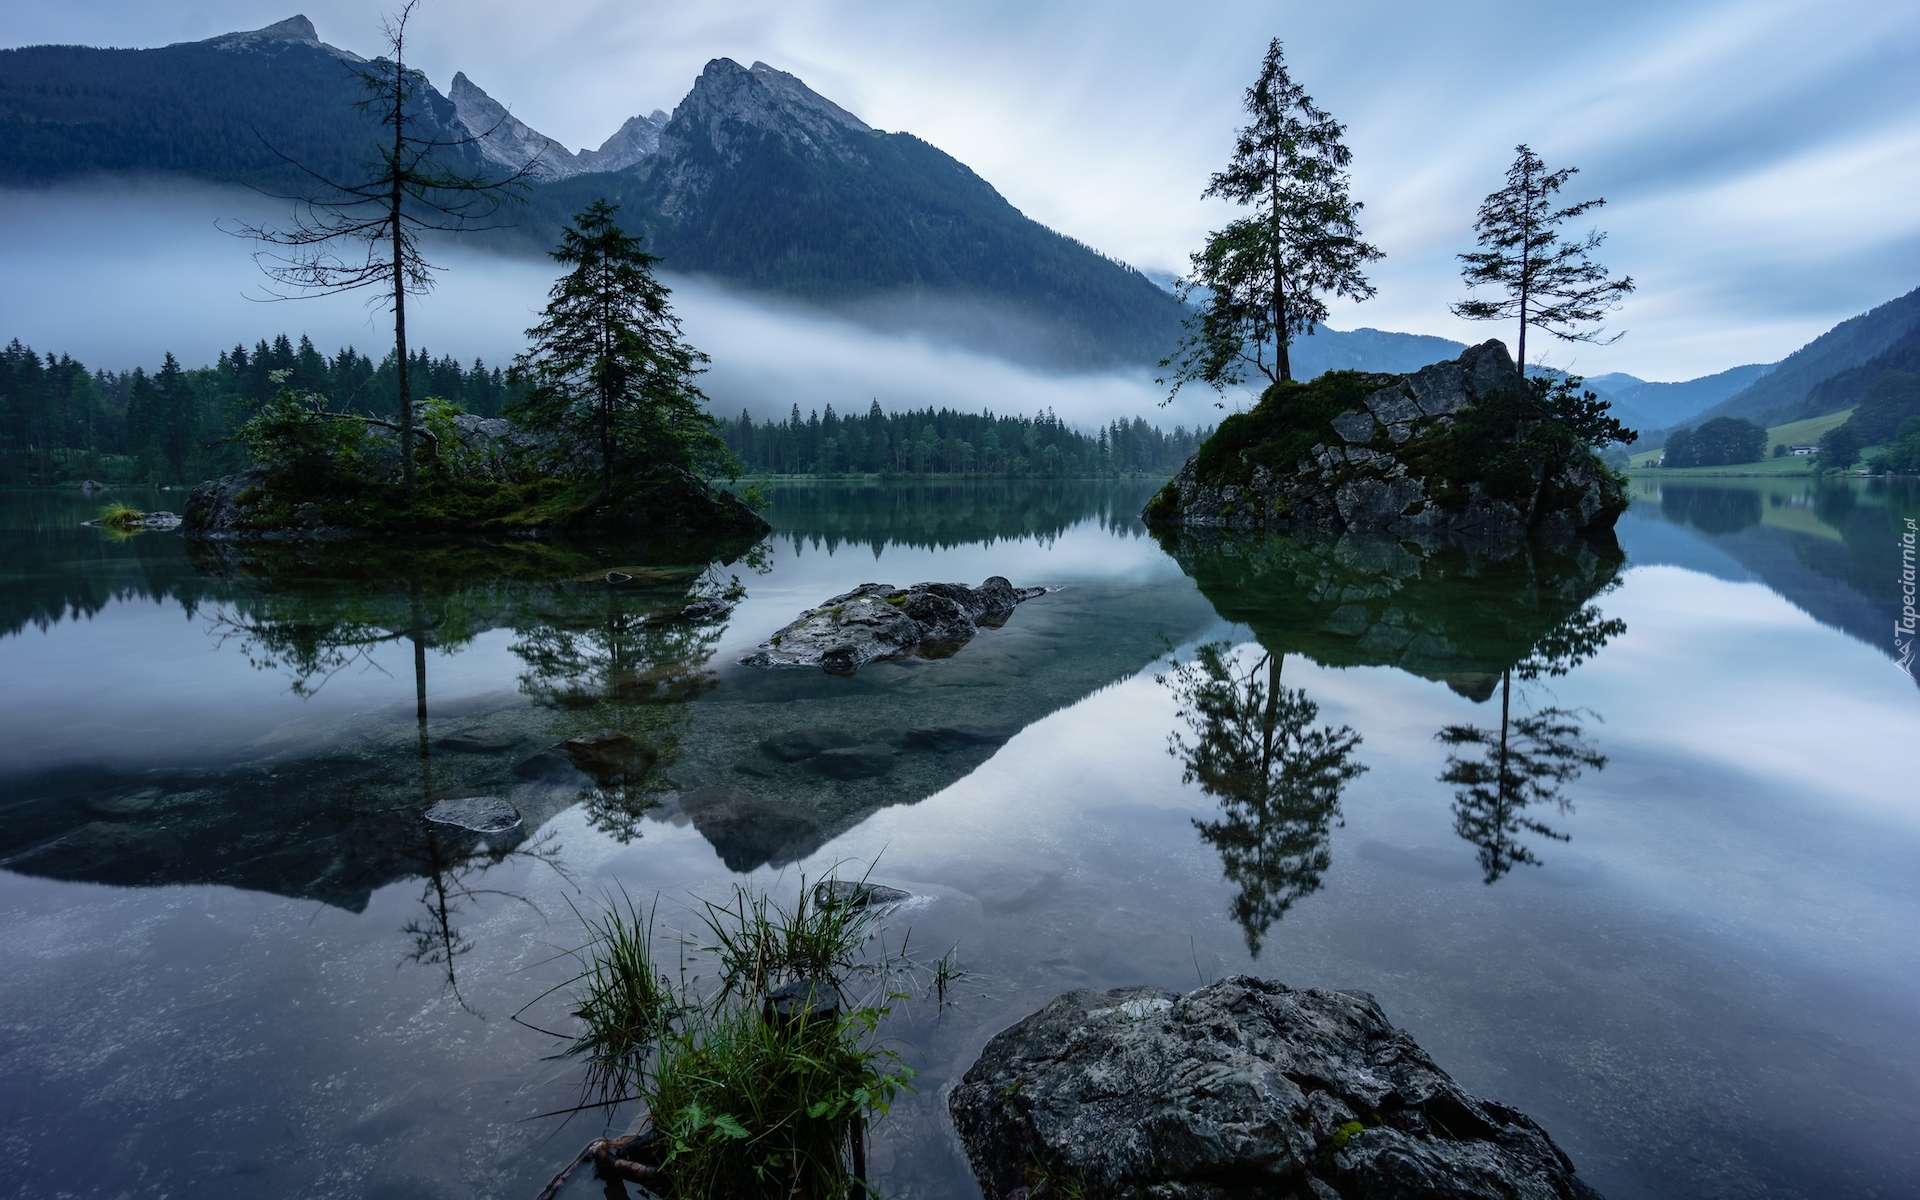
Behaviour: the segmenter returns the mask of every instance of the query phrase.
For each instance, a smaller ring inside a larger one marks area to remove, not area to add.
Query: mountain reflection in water
[[[1225,875],[1239,890],[1233,907],[1252,954],[1295,901],[1321,887],[1345,783],[1367,768],[1354,757],[1360,741],[1350,728],[1314,727],[1319,708],[1302,690],[1283,687],[1280,667],[1290,653],[1326,666],[1388,666],[1446,684],[1477,703],[1500,697],[1498,724],[1448,724],[1434,736],[1454,750],[1439,781],[1454,786],[1455,833],[1475,846],[1485,881],[1491,885],[1517,864],[1541,861],[1522,838],[1529,834],[1565,841],[1540,813],[1571,808],[1562,788],[1585,768],[1602,769],[1606,760],[1582,740],[1581,713],[1550,705],[1514,713],[1514,686],[1568,673],[1625,630],[1622,621],[1604,618],[1590,601],[1615,585],[1625,557],[1610,539],[1544,543],[1319,534],[1255,535],[1184,532],[1164,535],[1161,542],[1224,616],[1248,626],[1265,653],[1247,670],[1238,670],[1227,643],[1211,643],[1161,678],[1174,690],[1187,731],[1173,733],[1169,750],[1183,763],[1184,779],[1221,800],[1222,816],[1195,826],[1221,856]]]
[[[1633,485],[1628,523],[1658,521],[1686,530],[1693,536],[1636,551],[1635,564],[1669,563],[1714,575],[1757,580],[1825,625],[1845,632],[1892,658],[1899,657],[1891,627],[1901,615],[1902,536],[1911,520],[1920,520],[1920,481],[1909,477],[1874,479],[1690,479],[1677,483],[1641,476]]]
[[[371,542],[323,546],[195,544],[192,600],[213,645],[264,672],[283,674],[295,696],[314,697],[345,670],[380,670],[373,652],[387,643],[410,643],[414,680],[411,721],[390,711],[356,714],[298,748],[211,767],[175,770],[69,766],[10,784],[12,818],[0,840],[0,860],[17,871],[124,885],[220,883],[314,899],[358,912],[374,889],[447,860],[448,848],[430,846],[421,814],[438,799],[479,795],[504,796],[524,818],[511,833],[488,835],[484,854],[511,848],[563,808],[584,799],[601,810],[607,828],[620,826],[647,791],[645,780],[599,783],[550,747],[582,729],[615,734],[642,732],[670,753],[673,726],[708,654],[730,587],[721,563],[633,551],[618,547],[583,550],[527,541],[500,545],[392,547]],[[499,694],[428,709],[428,664],[494,629],[514,629],[523,689],[537,704]],[[682,607],[700,599],[720,601],[704,619],[681,619]],[[626,567],[620,585],[606,581],[615,567]]]
[[[221,883],[317,900],[358,912],[373,891],[443,856],[423,844],[421,813],[437,799],[478,795],[504,797],[524,817],[518,830],[484,839],[486,854],[511,850],[562,810],[580,804],[591,824],[622,842],[642,835],[646,821],[690,821],[734,871],[795,861],[883,806],[915,803],[969,773],[1025,726],[1141,669],[1214,618],[1203,599],[1146,597],[1123,585],[1091,585],[1029,603],[950,661],[875,663],[850,680],[813,672],[761,672],[714,660],[731,608],[744,597],[764,548],[578,546],[526,540],[421,546],[186,543],[184,572],[178,539],[148,539],[154,569],[134,572],[134,594],[178,597],[218,649],[285,678],[294,696],[317,697],[341,673],[376,669],[383,646],[412,649],[414,720],[389,712],[355,714],[298,749],[189,771],[66,767],[14,782],[14,819],[0,838],[0,862],[14,871],[121,885]],[[1149,488],[1060,484],[902,488],[888,503],[910,539],[1045,538],[1082,521],[1121,524]],[[495,630],[510,632],[519,696],[498,692],[427,704],[430,663]],[[802,527],[852,484],[779,488]],[[856,545],[889,527],[884,513],[854,527]],[[443,927],[437,956],[456,944]]]
[[[944,999],[898,1005],[884,1033],[921,1075],[876,1132],[868,1162],[879,1191],[936,1200],[979,1196],[942,1100],[990,1037],[1072,987],[1167,986],[1240,972],[1372,993],[1457,1079],[1539,1119],[1605,1195],[1891,1196],[1912,1190],[1920,1053],[1912,1020],[1915,825],[1902,774],[1919,699],[1886,659],[1901,487],[1756,484],[1745,495],[1641,494],[1611,544],[1510,547],[1329,539],[1152,539],[1134,518],[1152,485],[820,482],[775,486],[765,557],[617,543],[203,548],[158,531],[119,540],[81,524],[101,498],[49,491],[0,495],[0,662],[8,682],[0,766],[0,885],[7,890],[4,1060],[19,1151],[0,1175],[21,1195],[533,1196],[603,1119],[528,1120],[577,1102],[548,1037],[508,1017],[570,976],[581,924],[609,894],[661,899],[677,932],[705,899],[878,861],[875,878],[910,891],[887,941],[960,960],[967,981]],[[866,581],[978,580],[994,573],[1051,590],[947,659],[879,662],[849,678],[742,668],[739,658],[809,605]],[[138,509],[179,507],[180,495],[115,491]],[[1875,644],[1871,654],[1791,606]]]

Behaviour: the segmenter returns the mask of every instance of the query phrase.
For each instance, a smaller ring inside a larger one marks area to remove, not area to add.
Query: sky
[[[1569,197],[1605,196],[1595,222],[1610,235],[1599,258],[1639,287],[1608,327],[1626,335],[1611,346],[1547,346],[1547,362],[1591,375],[1620,370],[1646,379],[1682,379],[1784,355],[1841,320],[1920,286],[1920,4],[1831,0],[1464,2],[1350,0],[1346,3],[955,3],[767,0],[698,4],[629,0],[425,0],[412,29],[413,60],[442,88],[461,69],[531,126],[573,147],[596,146],[630,114],[674,107],[708,59],[762,60],[793,73],[876,127],[916,133],[969,165],[1031,217],[1141,268],[1178,271],[1229,210],[1199,195],[1225,158],[1268,37],[1282,38],[1294,77],[1346,126],[1364,231],[1387,255],[1371,270],[1375,299],[1332,306],[1336,329],[1365,325],[1476,341],[1512,331],[1454,319],[1447,306],[1462,295],[1455,255],[1470,247],[1473,212],[1524,140],[1552,166],[1579,166]],[[0,46],[55,42],[144,47],[261,26],[304,10],[326,42],[373,53],[386,4],[362,0],[67,0],[58,6],[9,0],[0,5]]]

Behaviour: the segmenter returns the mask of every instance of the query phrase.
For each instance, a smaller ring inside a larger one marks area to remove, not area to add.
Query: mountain
[[[1142,274],[1026,217],[968,167],[912,134],[878,131],[790,75],[766,64],[712,60],[667,121],[656,152],[623,172],[562,180],[542,188],[537,203],[550,222],[603,195],[622,206],[624,217],[674,269],[842,310],[876,324],[921,327],[1010,357],[1068,367],[1106,367],[1157,362],[1177,340],[1182,308]],[[531,221],[522,229],[540,243],[553,233]]]
[[[354,105],[365,94],[354,71],[366,60],[320,41],[310,20],[295,17],[260,30],[141,51],[45,45],[0,51],[0,183],[35,183],[98,172],[166,172],[272,188],[296,187],[305,178],[289,159],[326,176],[349,177],[361,168],[380,127]],[[431,128],[454,130],[454,106],[429,89],[423,92],[421,115]]]
[[[1859,366],[1840,371],[1815,385],[1802,401],[1799,415],[1809,417],[1837,411],[1859,405],[1886,375],[1901,373],[1912,375],[1920,374],[1920,323],[1916,323],[1883,351]],[[1875,435],[1891,435],[1893,429],[1872,431]],[[1909,390],[1913,384],[1909,381],[1902,381]]]
[[[873,324],[911,328],[1021,360],[1075,369],[1152,365],[1171,348],[1179,333],[1180,305],[1140,273],[1027,218],[967,167],[912,134],[877,131],[783,71],[716,58],[673,113],[631,118],[597,150],[574,153],[521,122],[462,74],[449,97],[420,82],[425,132],[466,143],[454,151],[473,167],[536,165],[539,178],[515,229],[491,235],[500,250],[545,254],[565,221],[592,199],[609,198],[670,270],[840,310]],[[0,182],[34,183],[101,172],[168,172],[286,191],[308,183],[294,162],[335,179],[357,176],[379,130],[360,110],[359,56],[321,42],[310,20],[296,17],[263,29],[145,51],[43,46],[0,51]]]
[[[460,71],[453,78],[448,94],[460,123],[478,142],[479,151],[487,160],[516,172],[524,168],[537,180],[550,181],[590,172],[615,171],[635,164],[656,151],[668,115],[658,109],[652,115],[631,117],[597,150],[584,149],[575,155],[558,142],[529,128]]]
[[[1344,332],[1321,326],[1289,345],[1289,358],[1295,377],[1308,381],[1326,371],[1348,369],[1397,374],[1410,373],[1428,365],[1458,357],[1467,348],[1464,344],[1436,336],[1384,331],[1366,327]]]
[[[1679,382],[1647,382],[1619,372],[1587,379],[1585,385],[1611,402],[1616,416],[1634,429],[1646,431],[1664,429],[1677,425],[1733,395],[1770,373],[1776,364],[1749,364],[1691,380]]]
[[[1920,287],[1906,294],[1839,324],[1782,360],[1774,369],[1726,399],[1694,415],[1690,423],[1725,416],[1749,418],[1763,425],[1835,411],[1848,406],[1847,395],[1858,396],[1849,385],[1837,385],[1815,397],[1815,389],[1827,381],[1872,360],[1920,325]],[[1868,381],[1861,381],[1858,392],[1864,392]]]

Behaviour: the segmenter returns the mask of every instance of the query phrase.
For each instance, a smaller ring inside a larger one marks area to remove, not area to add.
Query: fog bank
[[[324,354],[350,344],[378,359],[391,341],[391,317],[367,292],[276,302],[252,257],[253,244],[223,232],[220,225],[285,218],[285,209],[249,191],[173,181],[101,180],[41,190],[0,189],[0,340],[18,338],[38,351],[70,354],[94,368],[155,367],[169,350],[187,367],[213,363],[221,351],[279,333],[307,334]],[[720,415],[785,416],[796,403],[804,413],[831,403],[842,413],[878,401],[886,410],[931,406],[1030,414],[1050,408],[1070,423],[1088,426],[1137,415],[1162,426],[1208,424],[1221,416],[1210,393],[1186,395],[1165,410],[1149,374],[1050,375],[912,334],[879,332],[817,311],[741,296],[704,281],[667,276],[688,338],[714,360],[702,384]],[[446,244],[428,252],[444,270],[435,291],[408,303],[409,347],[503,366],[524,345],[558,267],[550,262],[497,256]]]

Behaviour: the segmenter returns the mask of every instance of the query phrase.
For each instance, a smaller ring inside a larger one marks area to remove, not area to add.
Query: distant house
[[[1798,444],[1789,447],[1789,454],[1793,456],[1809,456],[1817,454],[1819,446],[1809,444]]]

